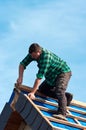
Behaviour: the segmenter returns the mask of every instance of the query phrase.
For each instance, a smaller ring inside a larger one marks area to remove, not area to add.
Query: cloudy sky
[[[66,61],[70,67],[72,71],[72,76],[70,81],[68,87],[67,91],[73,93],[75,101],[76,100],[80,100],[78,101],[86,102],[86,68],[86,0],[71,0],[73,1],[67,0],[33,0],[0,0],[0,111],[1,113],[2,109],[5,104],[9,99],[12,93],[14,87],[14,83],[15,83],[18,76],[18,69],[19,63],[26,55],[27,54],[29,45],[34,42],[37,42],[42,46],[47,49],[52,51]],[[37,69],[36,63],[31,63],[27,68],[25,71],[24,76],[23,84],[32,87],[35,79],[38,68]]]

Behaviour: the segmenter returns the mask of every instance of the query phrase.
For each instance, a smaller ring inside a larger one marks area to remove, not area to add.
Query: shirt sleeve
[[[24,69],[26,69],[26,67],[29,63],[30,65],[30,62],[34,61],[33,60],[29,54],[19,63],[24,66]]]
[[[40,62],[39,67],[38,65],[39,69],[38,72],[36,76],[38,77],[36,78],[43,78],[43,76],[45,76],[48,71],[49,66],[50,68],[51,56],[49,54],[47,56],[46,54]]]

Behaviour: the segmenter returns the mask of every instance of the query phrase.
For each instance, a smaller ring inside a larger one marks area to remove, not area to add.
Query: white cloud
[[[10,24],[11,29],[14,31],[16,31],[18,27],[16,23],[13,21],[11,21]]]

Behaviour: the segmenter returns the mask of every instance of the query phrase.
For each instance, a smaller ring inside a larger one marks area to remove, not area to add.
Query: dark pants
[[[69,73],[63,73],[58,75],[56,79],[56,85],[55,86],[51,86],[45,81],[47,80],[43,81],[43,82],[39,87],[39,91],[47,96],[48,96],[58,99],[58,109],[57,114],[61,114],[65,116],[66,115],[66,111],[67,101],[68,93],[65,93],[65,92],[67,88],[68,83],[71,76],[71,72],[67,72]]]

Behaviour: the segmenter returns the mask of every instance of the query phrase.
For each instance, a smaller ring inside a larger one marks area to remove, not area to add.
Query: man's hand
[[[20,85],[22,84],[22,78],[18,78],[16,82],[18,83],[16,83],[18,87]]]
[[[35,97],[34,92],[33,94],[32,92],[28,94],[28,97],[33,100],[35,100]]]
[[[17,81],[16,80],[17,84],[16,82],[17,86],[18,86],[22,84],[23,79],[24,67],[24,66],[20,64],[19,67],[19,75]]]

